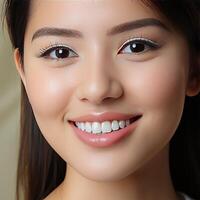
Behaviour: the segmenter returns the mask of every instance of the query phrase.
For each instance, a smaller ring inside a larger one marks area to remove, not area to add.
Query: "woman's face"
[[[185,96],[187,92],[187,85],[189,65],[188,50],[187,45],[183,37],[174,31],[167,21],[159,16],[152,8],[148,8],[137,0],[100,0],[96,1],[88,0],[79,0],[46,1],[32,0],[31,13],[25,36],[24,53],[24,72],[19,63],[18,54],[15,54],[16,61],[38,124],[45,138],[60,156],[73,168],[86,177],[96,180],[110,180],[119,179],[128,175],[143,167],[166,146],[173,135],[179,123],[182,114]],[[75,134],[67,120],[90,114],[99,114],[105,112],[114,112],[128,114],[142,113],[142,117],[138,120],[135,132],[109,147],[95,147],[82,142]],[[76,29],[75,36],[68,32],[59,29]],[[128,22],[127,26],[113,30],[114,27]],[[47,27],[52,29],[44,31]],[[129,39],[133,43],[128,43]],[[143,20],[148,18],[152,20]]]

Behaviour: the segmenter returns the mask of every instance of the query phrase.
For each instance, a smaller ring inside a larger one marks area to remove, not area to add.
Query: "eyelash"
[[[126,41],[126,42],[121,45],[119,52],[120,52],[128,46],[135,43],[136,44],[141,44],[148,48],[143,51],[139,53],[134,53],[138,55],[138,54],[145,53],[147,51],[151,50],[155,50],[161,47],[160,46],[157,42],[156,42],[152,40],[145,38],[140,37],[136,38],[131,38]],[[61,45],[63,44],[54,43],[56,44],[51,44],[48,46],[44,48],[41,48],[40,51],[39,57],[43,57],[46,58],[50,56],[48,55],[54,51],[62,49],[62,50],[66,50],[70,52],[71,52],[77,56],[72,56],[72,57],[76,57],[78,56],[73,49],[72,49],[66,45]],[[57,60],[61,59],[65,59],[63,58],[52,58]],[[133,53],[127,53],[130,54],[135,54]],[[71,57],[67,57],[68,59],[71,58]]]
[[[128,39],[125,43],[123,43],[119,49],[120,49],[119,52],[124,49],[128,46],[135,43],[136,44],[141,44],[148,47],[148,51],[149,50],[155,50],[161,47],[158,43],[152,40],[146,38],[140,37],[136,38],[132,38]],[[147,50],[144,51],[140,53],[136,53],[136,54],[140,54],[146,52]]]
[[[48,57],[50,53],[56,50],[63,49],[70,51],[76,54],[74,50],[73,50],[69,47],[66,45],[55,43],[56,44],[51,44],[44,48],[41,48],[40,51],[39,57]]]

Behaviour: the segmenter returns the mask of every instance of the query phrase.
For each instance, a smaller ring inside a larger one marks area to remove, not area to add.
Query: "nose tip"
[[[93,104],[100,104],[106,101],[111,101],[115,99],[117,99],[122,96],[123,92],[122,86],[117,78],[112,78],[109,76],[105,74],[98,74],[98,76],[89,76],[88,75],[87,80],[83,81],[78,89],[78,96],[79,100],[86,102],[89,102]]]

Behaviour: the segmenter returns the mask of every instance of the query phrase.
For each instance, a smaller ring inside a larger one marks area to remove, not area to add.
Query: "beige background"
[[[19,132],[19,110],[20,82],[14,65],[11,45],[5,30],[4,33],[0,25],[0,200],[15,200],[15,185],[16,179],[17,157],[18,152]],[[0,12],[1,14],[3,0],[0,0]]]

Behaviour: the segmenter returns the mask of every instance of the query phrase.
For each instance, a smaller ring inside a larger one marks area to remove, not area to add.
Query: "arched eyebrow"
[[[59,28],[53,27],[44,27],[38,30],[33,34],[32,41],[36,39],[37,38],[44,36],[59,36],[68,37],[79,38],[83,38],[83,34],[80,32],[76,30],[70,29]]]
[[[107,35],[110,36],[122,33],[128,31],[144,27],[149,26],[155,26],[161,28],[165,30],[170,31],[170,29],[163,23],[160,20],[152,18],[143,18],[145,19],[141,19],[133,21],[123,23],[113,27],[109,30],[107,31]],[[77,30],[61,28],[51,27],[44,27],[38,30],[33,34],[32,41],[36,39],[37,38],[44,36],[59,36],[77,38],[83,38],[83,33]]]
[[[112,28],[107,33],[107,35],[113,35],[118,34],[123,32],[132,30],[148,26],[155,26],[161,28],[165,30],[170,31],[170,29],[163,23],[159,20],[154,18],[143,18],[145,19],[141,19],[129,22],[124,23],[116,26]]]

